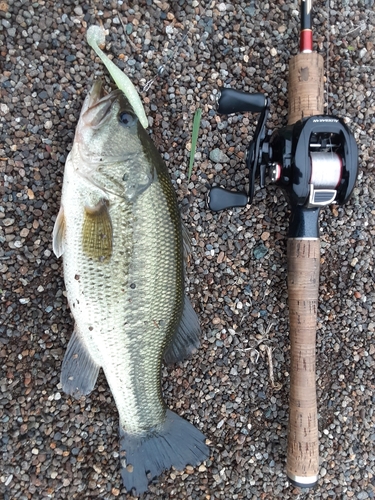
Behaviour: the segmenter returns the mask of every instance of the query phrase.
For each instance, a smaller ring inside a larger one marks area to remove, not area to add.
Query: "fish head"
[[[165,168],[163,161],[146,131],[143,127],[124,93],[119,88],[105,95],[102,82],[98,80],[93,85],[85,100],[76,130],[74,145],[74,163],[76,172],[83,177],[92,185],[107,193],[122,197],[131,202],[135,201],[139,195],[146,191],[156,177],[158,172]]]
[[[87,166],[95,168],[102,163],[108,164],[124,157],[124,154],[138,153],[141,148],[138,132],[140,125],[138,118],[124,93],[119,88],[106,95],[102,80],[97,80],[93,85],[84,102],[76,130],[75,141],[81,157]]]

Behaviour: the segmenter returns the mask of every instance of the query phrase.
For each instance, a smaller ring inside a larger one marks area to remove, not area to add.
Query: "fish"
[[[162,362],[175,363],[192,355],[199,347],[200,327],[198,317],[184,291],[184,277],[188,239],[180,218],[176,195],[165,163],[123,92],[117,88],[106,94],[102,80],[96,80],[85,98],[75,133],[73,144],[65,165],[60,208],[53,230],[53,251],[57,257],[62,257],[66,295],[75,324],[62,364],[60,381],[64,392],[78,399],[94,390],[100,367],[103,370],[115,401],[119,416],[119,438],[121,475],[126,491],[137,495],[147,491],[149,483],[172,466],[181,471],[187,465],[196,466],[210,456],[204,434],[189,422],[170,410],[163,399],[161,384]]]

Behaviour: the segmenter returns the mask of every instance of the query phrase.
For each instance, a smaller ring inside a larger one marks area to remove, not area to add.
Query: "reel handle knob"
[[[233,88],[222,88],[218,104],[218,114],[227,114],[250,111],[251,112],[262,112],[267,106],[267,99],[263,93],[248,93],[232,89]]]
[[[227,190],[223,188],[218,187],[214,187],[210,189],[207,199],[207,204],[210,210],[214,211],[218,211],[227,209],[235,207],[243,207],[247,205],[249,201],[247,193],[241,192],[236,192]]]

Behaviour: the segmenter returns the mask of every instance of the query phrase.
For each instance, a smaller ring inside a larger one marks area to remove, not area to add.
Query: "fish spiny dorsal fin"
[[[108,208],[108,204],[107,200],[101,200],[98,204],[93,207],[85,207],[84,219],[82,231],[82,244],[83,252],[89,257],[101,261],[106,261],[111,257],[112,251],[112,224]]]
[[[65,226],[65,219],[63,207],[61,206],[54,225],[53,234],[53,251],[58,259],[64,252],[64,248]]]

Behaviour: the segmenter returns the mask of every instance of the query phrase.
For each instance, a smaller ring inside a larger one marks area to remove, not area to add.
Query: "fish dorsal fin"
[[[183,360],[195,353],[200,345],[199,337],[201,332],[198,318],[193,308],[189,299],[185,295],[184,302],[184,308],[180,323],[171,343],[165,352],[164,359],[167,363],[175,363]]]
[[[90,393],[93,389],[96,383],[100,367],[94,362],[81,338],[75,329],[69,343],[63,361],[60,381],[64,392],[78,399],[82,396]]]
[[[65,225],[65,219],[63,207],[61,206],[54,225],[53,232],[53,251],[58,259],[64,252]]]
[[[82,230],[82,247],[83,251],[87,256],[96,260],[103,261],[107,260],[111,257],[112,251],[112,225],[108,207],[108,202],[105,200],[101,200],[98,204],[91,208],[86,206],[84,210],[84,220]]]

